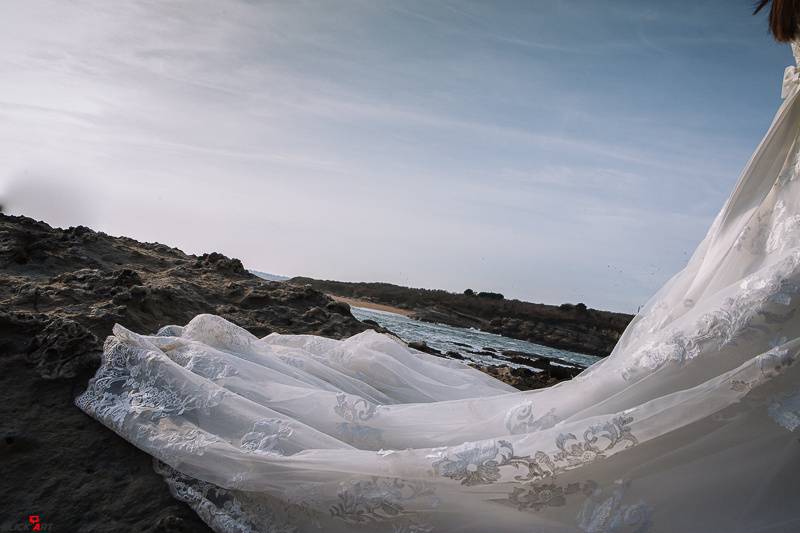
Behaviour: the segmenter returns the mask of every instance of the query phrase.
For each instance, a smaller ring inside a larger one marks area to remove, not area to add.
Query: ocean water
[[[589,366],[600,359],[599,357],[552,348],[470,328],[463,328],[441,324],[418,321],[399,314],[352,306],[351,310],[354,317],[360,320],[372,320],[391,331],[407,342],[424,342],[429,346],[443,352],[453,351],[458,353],[467,359],[486,365],[506,364],[512,367],[527,366],[510,363],[502,358],[502,352],[510,350],[553,361],[584,367]],[[473,352],[492,351],[498,355],[477,354]]]

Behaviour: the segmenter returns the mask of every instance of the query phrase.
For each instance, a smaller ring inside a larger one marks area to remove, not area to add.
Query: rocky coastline
[[[500,293],[476,293],[468,289],[463,293],[453,293],[442,290],[412,288],[383,283],[345,282],[300,277],[290,278],[287,283],[303,286],[309,286],[336,297],[356,299],[379,305],[396,307],[412,318],[423,321],[440,323],[452,326],[477,329],[550,347],[599,356],[606,356],[611,352],[633,316],[628,314],[592,309],[581,303],[575,304],[550,305],[505,299]]]
[[[150,333],[167,324],[184,324],[199,313],[216,313],[262,337],[272,332],[313,334],[342,339],[369,328],[387,332],[376,324],[363,323],[353,318],[348,304],[335,301],[310,285],[267,281],[247,272],[240,261],[215,253],[194,256],[159,243],[144,243],[125,237],[115,237],[83,227],[57,229],[31,218],[0,214],[0,392],[0,456],[4,460],[0,496],[6,511],[0,518],[0,530],[13,530],[26,523],[28,515],[35,514],[58,531],[201,532],[209,529],[187,506],[173,499],[161,477],[153,471],[151,458],[77,409],[72,402],[98,367],[103,340],[116,322],[136,332]],[[488,367],[480,369],[523,390],[550,385],[575,373],[540,361],[542,372],[508,367]]]

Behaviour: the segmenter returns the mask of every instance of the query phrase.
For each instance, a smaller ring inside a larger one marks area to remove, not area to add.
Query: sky
[[[166,243],[192,253],[218,251],[241,259],[248,268],[280,274],[352,281],[384,281],[417,287],[495,291],[516,298],[543,303],[583,302],[592,307],[633,312],[685,263],[718,212],[779,106],[783,68],[793,62],[789,47],[771,42],[763,16],[752,17],[752,0],[530,0],[526,1],[408,0],[195,0],[189,1],[11,0],[0,3],[0,200],[6,212],[31,216],[57,226],[85,225],[110,234]]]

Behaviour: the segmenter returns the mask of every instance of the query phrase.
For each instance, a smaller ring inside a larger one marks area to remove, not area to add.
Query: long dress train
[[[572,380],[547,389],[521,392],[463,364],[417,352],[388,336],[369,331],[341,341],[311,336],[269,335],[261,340],[217,316],[199,315],[184,327],[168,326],[148,337],[117,326],[106,342],[102,367],[76,402],[79,407],[151,455],[176,497],[187,502],[217,531],[352,531],[701,532],[800,532],[800,363],[800,171],[798,70],[791,66],[784,77],[785,101],[719,215],[687,265],[658,292],[632,322],[611,355]]]

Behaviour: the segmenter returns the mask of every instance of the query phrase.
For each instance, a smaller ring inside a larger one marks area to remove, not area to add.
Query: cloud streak
[[[585,301],[587,305],[633,311],[679,267],[702,236],[777,107],[781,69],[791,59],[787,51],[769,43],[762,22],[720,0],[699,3],[622,1],[603,6],[589,0],[552,2],[392,1],[295,2],[139,1],[110,5],[99,0],[69,2],[35,0],[0,3],[0,195],[10,209],[64,225],[90,223],[102,230],[179,246],[191,252],[218,250],[242,258],[249,267],[281,273],[353,280],[379,280],[459,291],[468,286],[541,302]]]

